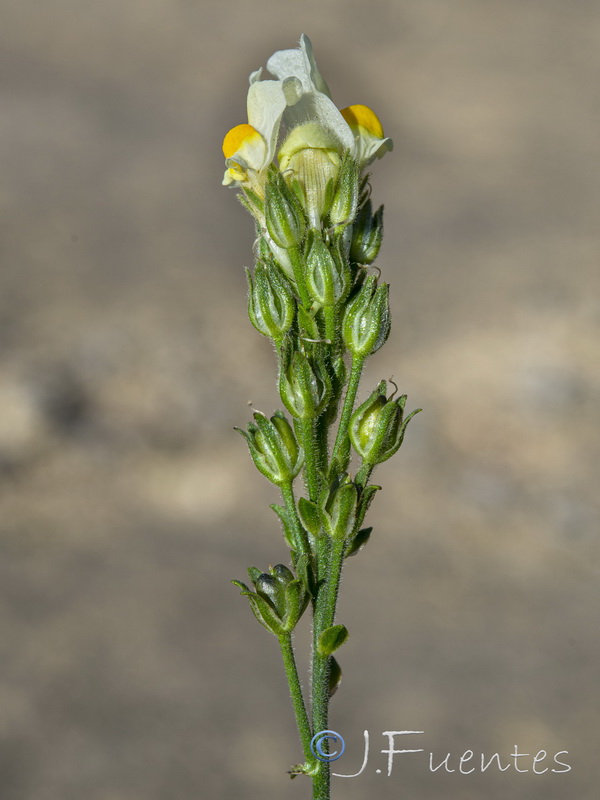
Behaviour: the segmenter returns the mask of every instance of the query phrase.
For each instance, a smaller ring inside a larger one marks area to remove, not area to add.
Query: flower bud
[[[274,567],[270,567],[268,572],[262,573],[254,567],[249,568],[248,573],[256,591],[251,591],[247,585],[239,581],[232,582],[242,590],[242,594],[248,597],[253,612],[260,623],[268,630],[276,636],[281,636],[292,631],[306,608],[310,599],[310,595],[307,588],[299,578],[295,578],[293,573],[285,565],[279,564]]]
[[[342,335],[347,348],[356,356],[364,358],[374,353],[385,343],[390,331],[389,290],[388,284],[383,284],[377,288],[377,279],[373,276],[368,276],[353,299],[347,305],[342,324]]]
[[[371,200],[367,200],[360,210],[352,231],[352,238],[350,250],[350,257],[354,262],[365,265],[371,264],[377,256],[381,246],[383,235],[383,205],[378,209],[373,216]]]
[[[351,278],[348,265],[338,252],[332,253],[317,231],[311,233],[310,241],[306,258],[307,269],[306,274],[306,284],[312,299],[323,306],[334,306],[348,294]]]
[[[275,244],[280,247],[286,249],[298,246],[301,242],[304,236],[306,226],[303,211],[296,197],[279,173],[273,172],[266,187],[265,202],[265,223],[270,236]]]
[[[352,445],[364,462],[373,466],[384,462],[397,452],[402,443],[406,427],[410,420],[420,409],[415,410],[405,420],[403,416],[407,398],[404,394],[397,400],[387,399],[386,394],[386,381],[381,381],[377,388],[363,404],[356,409],[350,420],[349,435]]]
[[[356,160],[347,152],[341,164],[338,181],[329,212],[329,221],[332,226],[344,226],[353,222],[357,212],[359,189],[359,169]]]
[[[277,579],[267,573],[261,573],[255,582],[256,591],[271,604],[279,617],[282,618],[285,613],[285,599],[284,588]]]
[[[310,359],[304,352],[295,351],[292,356],[286,355],[282,361],[279,377],[279,393],[290,414],[296,419],[305,420],[317,418],[327,405],[331,392],[331,382],[328,372],[320,358]]]
[[[296,308],[295,298],[289,283],[282,273],[271,261],[257,263],[253,277],[250,271],[246,270],[249,289],[248,302],[248,314],[251,322],[258,332],[275,340],[281,339],[290,329],[294,321]]]
[[[282,564],[278,564],[270,569],[271,573],[281,584],[284,588],[295,578],[292,572],[289,568]]]
[[[236,428],[245,438],[249,448],[251,456],[258,470],[273,483],[280,486],[292,480],[298,475],[303,463],[303,453],[299,447],[292,428],[282,412],[278,411],[269,420],[263,413],[255,412],[254,417],[255,423],[249,423],[247,431]]]

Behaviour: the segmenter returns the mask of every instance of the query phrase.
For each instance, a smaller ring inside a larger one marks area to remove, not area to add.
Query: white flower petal
[[[318,69],[314,55],[311,41],[308,36],[302,33],[300,40],[300,46],[303,53],[304,53],[305,63],[308,67],[313,83],[317,90],[331,98],[331,94],[328,86]]]
[[[355,152],[355,139],[349,127],[330,97],[329,90],[316,65],[310,40],[307,36],[302,35],[299,49],[278,51],[267,61],[267,69],[280,80],[284,82],[284,89],[290,107],[285,113],[284,121],[288,130],[315,119],[335,137],[343,149]],[[299,85],[303,92],[302,97],[297,97]],[[292,94],[292,81],[294,81]]]
[[[310,92],[313,88],[310,73],[306,68],[306,64],[304,56],[299,49],[278,51],[272,55],[267,62],[267,70],[276,78],[281,81],[291,77],[296,77],[301,81],[304,92]]]
[[[287,109],[284,116],[285,127],[291,131],[296,127],[311,122],[315,122],[326,130],[337,141],[340,148],[355,153],[355,137],[348,124],[331,99],[319,92],[304,93],[300,100],[293,106]]]
[[[303,94],[302,82],[296,76],[291,76],[282,80],[282,86],[286,101],[288,106],[293,106],[300,100]]]
[[[293,76],[300,79],[304,92],[311,92],[316,90],[330,97],[329,89],[318,69],[313,53],[312,44],[307,36],[303,34],[300,40],[300,47],[296,49],[279,51],[272,55],[267,63],[267,68],[270,73],[280,80]]]
[[[251,85],[256,82],[260,80],[263,70],[262,66],[260,68],[252,72],[249,77],[249,84]]]
[[[389,138],[379,139],[370,135],[360,135],[357,141],[357,156],[362,166],[366,166],[376,159],[380,158],[393,149],[393,141]]]
[[[276,148],[278,134],[282,116],[287,106],[287,102],[281,83],[277,81],[258,81],[251,84],[248,92],[247,103],[248,122],[260,133],[267,145],[264,164],[261,165],[260,169],[264,168],[273,160]]]

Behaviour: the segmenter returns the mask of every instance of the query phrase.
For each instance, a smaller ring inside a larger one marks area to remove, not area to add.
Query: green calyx
[[[339,230],[353,222],[356,216],[359,196],[359,169],[356,160],[350,153],[346,153],[341,163],[339,175],[328,215],[330,224]]]
[[[416,409],[404,419],[404,412],[407,396],[403,395],[396,400],[386,397],[387,386],[386,381],[382,381],[366,401],[356,409],[350,420],[349,433],[350,440],[356,452],[360,455],[364,462],[373,466],[384,462],[397,452],[402,443],[407,425],[414,415],[422,409]]]
[[[262,572],[253,566],[248,569],[250,579],[254,587],[254,591],[241,581],[235,580],[231,582],[241,589],[241,594],[248,597],[251,608],[257,620],[270,632],[279,637],[291,632],[306,609],[310,598],[310,593],[301,579],[295,577],[292,571],[283,564],[279,564],[274,567],[270,567],[268,572]]]
[[[358,291],[347,303],[342,324],[342,334],[345,345],[353,355],[364,358],[376,352],[385,342],[389,334],[391,324],[389,306],[389,284],[383,284],[377,287],[377,278],[370,274],[363,282]]]
[[[265,223],[269,234],[276,245],[284,249],[289,249],[299,246],[303,239],[306,229],[306,223],[303,209],[294,193],[277,170],[272,170],[265,190]]]
[[[280,486],[289,483],[298,475],[303,464],[303,453],[297,441],[292,428],[282,411],[277,411],[270,419],[260,412],[254,412],[254,423],[249,423],[247,431],[236,428],[246,440],[252,458],[258,470],[273,483]]]
[[[332,388],[331,379],[322,357],[309,357],[303,350],[289,351],[283,355],[280,367],[279,380],[279,390],[281,398],[291,415],[298,420],[305,420],[316,419],[327,406],[331,395]]]
[[[294,322],[296,314],[296,303],[293,291],[289,281],[271,259],[264,261],[258,261],[253,274],[247,268],[246,272],[249,290],[248,297],[248,313],[251,323],[259,333],[276,341],[281,340],[290,330]]]
[[[321,306],[335,306],[346,298],[351,288],[351,274],[347,261],[341,254],[338,246],[329,247],[325,242],[320,232],[310,231],[306,257],[306,281],[308,290],[312,299]]]
[[[369,265],[376,259],[381,246],[383,235],[383,205],[373,215],[371,199],[368,199],[361,208],[353,227],[350,248],[350,258],[358,264]]]

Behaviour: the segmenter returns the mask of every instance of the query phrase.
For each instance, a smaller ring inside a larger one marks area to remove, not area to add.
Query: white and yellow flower
[[[222,184],[251,188],[262,196],[266,169],[274,158],[281,119],[287,104],[281,81],[260,81],[260,70],[251,75],[247,101],[248,122],[234,127],[226,135],[223,142],[223,151],[227,167]]]
[[[268,167],[277,160],[279,169],[287,177],[297,179],[304,191],[311,223],[317,224],[320,208],[328,182],[337,177],[343,155],[348,151],[361,169],[392,148],[392,141],[384,136],[381,124],[374,112],[364,105],[354,105],[340,111],[332,100],[326,83],[318,70],[309,38],[302,34],[299,49],[277,51],[267,62],[267,68],[276,80],[260,80],[262,69],[251,74],[247,103],[248,122],[235,127],[224,136],[223,149],[227,166],[223,183],[250,190],[263,199]]]

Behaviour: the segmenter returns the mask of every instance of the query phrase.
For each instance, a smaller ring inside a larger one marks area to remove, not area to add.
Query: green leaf
[[[250,603],[251,609],[258,622],[271,633],[276,636],[281,636],[284,632],[281,620],[277,617],[275,612],[267,600],[255,593],[250,592],[248,593],[241,593],[246,595]]]
[[[318,506],[311,501],[301,496],[298,502],[298,509],[301,520],[306,530],[314,536],[318,536],[321,529],[321,515]]]
[[[315,571],[308,554],[302,554],[297,560],[295,564],[296,573],[303,583],[304,588],[310,597],[314,597],[316,593],[313,576]]]
[[[346,550],[345,556],[348,557],[356,555],[360,552],[367,543],[369,539],[373,529],[371,526],[360,530],[348,546]]]
[[[292,631],[306,607],[306,603],[303,602],[306,595],[301,579],[295,579],[285,588],[285,597],[286,611],[284,619],[284,629],[287,631]]]
[[[273,504],[269,507],[275,512],[283,526],[283,535],[287,545],[292,551],[297,549],[294,539],[294,531],[287,512],[285,508],[276,504]]]
[[[323,656],[329,656],[345,643],[349,635],[348,631],[344,625],[338,624],[325,629],[319,636],[317,648],[318,653]]]
[[[253,584],[256,584],[256,581],[261,574],[262,574],[262,570],[252,566],[247,568],[248,575]]]
[[[358,507],[356,517],[356,527],[360,527],[364,520],[366,514],[377,491],[381,490],[381,486],[371,484],[365,487],[361,493],[358,502]]]
[[[329,696],[330,698],[335,694],[341,683],[342,679],[342,671],[340,666],[336,659],[332,656],[330,659],[329,686]]]

